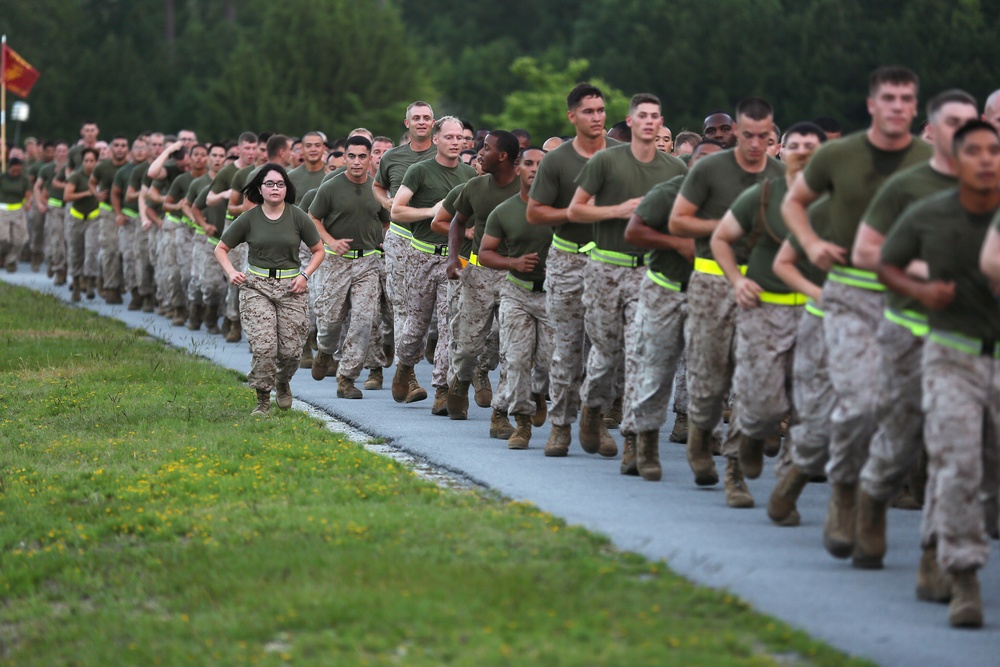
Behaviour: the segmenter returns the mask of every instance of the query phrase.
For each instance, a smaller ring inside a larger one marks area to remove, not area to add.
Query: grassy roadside
[[[523,504],[501,502],[476,493],[447,491],[420,480],[392,461],[371,454],[302,414],[274,411],[267,419],[250,419],[253,396],[234,374],[47,296],[0,284],[0,662],[15,665],[287,664],[346,665],[829,665],[860,664],[723,593],[694,587],[659,564],[614,549],[608,541]]]

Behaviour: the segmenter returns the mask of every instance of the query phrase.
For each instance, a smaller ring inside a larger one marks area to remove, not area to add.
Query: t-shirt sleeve
[[[496,213],[502,208],[498,206],[488,215],[485,227],[484,234],[493,237],[502,239],[506,238],[506,234],[502,224],[501,216]]]
[[[303,241],[311,248],[321,241],[318,230],[310,217],[295,206],[293,211],[300,228],[300,234]]]
[[[832,185],[831,176],[831,167],[836,162],[832,149],[836,148],[836,144],[827,144],[816,151],[805,168],[803,175],[806,185],[815,193],[823,193],[828,191]]]
[[[448,211],[453,215],[457,213],[462,213],[468,219],[473,217],[474,213],[470,199],[468,195],[468,189],[464,183],[451,191],[447,197],[451,197],[454,193],[453,210]]]
[[[920,246],[917,225],[918,218],[908,210],[892,228],[881,248],[881,258],[883,262],[899,267],[905,267],[914,259],[919,258]]]
[[[231,249],[246,241],[249,229],[250,215],[253,210],[243,213],[228,225],[219,240]]]
[[[407,169],[399,186],[405,186],[410,189],[414,193],[418,191],[423,183],[423,170],[420,166],[420,163],[416,163],[407,168]]]
[[[547,168],[547,163],[543,160],[539,167],[529,192],[529,197],[540,204],[547,206],[552,206],[557,199],[559,191],[557,175],[558,174],[555,162]]]
[[[889,180],[876,194],[861,218],[868,226],[884,235],[888,233],[904,208],[900,199],[898,190],[893,185],[895,180]]]
[[[670,211],[676,194],[676,189],[660,186],[655,186],[643,199],[635,211],[635,215],[639,217],[646,226],[658,231],[666,231],[668,227]]]
[[[332,211],[332,196],[331,192],[332,188],[324,184],[317,190],[311,205],[309,206],[308,213],[323,222]]]
[[[576,185],[592,196],[599,194],[605,180],[606,165],[607,161],[605,152],[599,152],[594,157],[589,160],[581,171],[576,180]]]
[[[730,208],[730,210],[745,233],[751,233],[759,209],[760,199],[760,185],[754,185],[749,188],[739,195]]]
[[[706,175],[711,163],[698,163],[689,172],[683,183],[679,194],[698,208],[708,199],[710,193],[709,182]]]

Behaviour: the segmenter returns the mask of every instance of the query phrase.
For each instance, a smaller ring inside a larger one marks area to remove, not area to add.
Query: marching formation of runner
[[[701,134],[668,130],[655,95],[635,94],[626,120],[608,132],[603,92],[583,82],[567,94],[567,115],[576,135],[534,142],[525,130],[479,130],[418,100],[407,107],[401,144],[359,127],[340,141],[313,130],[299,138],[243,132],[234,143],[199,143],[193,131],[100,141],[97,123],[83,123],[80,142],[31,142],[0,177],[0,254],[8,272],[23,259],[71,290],[73,300],[96,299],[166,316],[173,324],[250,342],[257,415],[267,415],[272,390],[281,409],[291,407],[290,378],[305,367],[317,382],[335,375],[337,397],[354,400],[383,387],[383,369],[395,364],[390,390],[396,403],[431,399],[413,372],[422,359],[433,365],[431,415],[468,420],[471,400],[491,412],[488,435],[514,450],[530,448],[533,428],[552,421],[544,456],[568,456],[575,437],[584,453],[617,458],[620,450],[609,429],[622,433],[621,473],[659,482],[661,433],[671,401],[676,415],[668,440],[685,443],[692,480],[701,487],[720,484],[716,456],[724,457],[725,503],[735,509],[756,505],[745,480],[761,476],[765,456],[778,458],[766,513],[776,525],[798,526],[797,500],[806,484],[827,481],[832,489],[822,540],[829,554],[864,570],[883,567],[888,507],[924,508],[916,596],[947,603],[952,626],[980,627],[984,616],[977,575],[998,532],[1000,400],[1000,121],[1000,90],[989,96],[982,114],[970,94],[952,89],[930,99],[923,138],[910,133],[918,108],[918,78],[904,67],[882,67],[871,74],[868,91],[869,128],[843,137],[830,117],[799,121],[780,132],[771,103],[755,96],[705,118]],[[499,385],[492,387],[488,373],[499,367]]]

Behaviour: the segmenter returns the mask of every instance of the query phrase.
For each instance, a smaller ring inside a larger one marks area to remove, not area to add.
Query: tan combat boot
[[[507,441],[508,449],[517,450],[527,449],[530,441],[532,425],[531,424],[531,415],[521,414],[515,414],[516,428]]]
[[[61,286],[66,284],[67,276],[65,270],[58,270],[54,272],[54,285]]]
[[[977,568],[972,567],[964,570],[952,571],[951,600],[949,606],[949,622],[952,627],[979,628],[983,625],[983,607],[977,573]]]
[[[86,297],[88,300],[92,300],[96,298],[96,287],[97,279],[94,277],[85,277],[83,278]]]
[[[71,287],[72,295],[71,299],[73,302],[77,302],[81,301],[81,297],[83,289],[82,285],[83,277],[73,277]]]
[[[796,504],[798,499],[809,480],[809,475],[802,472],[792,465],[784,476],[775,487],[769,499],[767,509],[768,517],[774,522],[780,525],[798,525],[798,521],[789,524],[790,518],[797,514]]]
[[[940,568],[937,559],[936,546],[923,548],[918,568],[915,593],[918,600],[943,603],[950,601],[952,594],[952,577]]]
[[[314,361],[314,357],[312,349],[307,342],[303,347],[300,357],[299,364],[298,363],[300,369],[312,368]]]
[[[634,434],[627,434],[624,440],[622,460],[620,466],[620,475],[638,476],[639,474],[637,459],[637,443],[638,437]]]
[[[218,305],[209,305],[205,307],[204,316],[204,323],[208,334],[212,335],[216,335],[220,334],[218,314]]]
[[[886,518],[888,503],[878,500],[861,490],[858,495],[855,541],[852,557],[852,567],[859,569],[882,569],[884,556],[887,550],[886,529]]]
[[[189,318],[187,322],[187,328],[192,331],[196,331],[200,329],[202,324],[204,309],[203,305],[199,303],[192,303],[190,310]]]
[[[539,427],[543,425],[547,418],[547,403],[544,395],[540,393],[533,393],[532,398],[535,404],[536,409],[533,415],[531,415],[531,424],[535,427]]]
[[[603,420],[607,429],[618,429],[623,418],[623,399],[620,397],[613,401],[613,403],[607,415],[604,416]]]
[[[482,408],[490,408],[493,396],[493,389],[488,374],[488,369],[480,367],[473,373],[472,385],[474,392],[474,400],[477,405]]]
[[[636,452],[637,456],[637,471],[642,478],[649,481],[659,481],[663,475],[658,453],[659,430],[653,430],[638,433]],[[626,438],[635,436],[630,435]]]
[[[175,309],[172,321],[172,326],[185,326],[188,320],[188,311],[186,306],[180,306]]]
[[[337,396],[339,398],[352,399],[359,399],[363,398],[362,392],[355,385],[353,379],[350,379],[343,376],[338,376],[337,379],[338,383]]]
[[[695,477],[695,483],[700,486],[711,486],[717,484],[719,480],[718,474],[711,450],[711,433],[697,427],[689,428],[687,446],[687,458],[691,469]]]
[[[749,437],[745,434],[741,433],[739,437],[739,456],[738,460],[743,473],[749,479],[756,479],[760,477],[763,469],[764,441],[763,439]]]
[[[494,409],[492,413],[489,434],[491,438],[504,439],[508,439],[514,432],[514,428],[511,424],[506,414],[502,411]]]
[[[591,454],[597,453],[601,445],[601,432],[603,425],[603,417],[599,408],[593,408],[583,405],[580,417],[579,437],[581,445],[585,452]]]
[[[363,386],[365,390],[381,390],[383,386],[383,369],[380,367],[377,367],[369,369],[369,375]]]
[[[139,293],[137,288],[132,288],[130,292],[130,298],[129,303],[127,306],[127,311],[138,311],[142,306],[142,298]]]
[[[548,457],[563,457],[567,456],[571,440],[571,425],[557,425],[553,424],[551,432],[544,448],[544,455]]]
[[[391,388],[392,396],[394,401],[400,403],[410,403],[426,399],[427,395],[426,391],[420,387],[416,380],[412,365],[411,366],[400,363],[397,365]]]
[[[688,417],[686,413],[676,413],[675,416],[674,426],[669,436],[669,441],[676,443],[686,443],[688,436]]]
[[[292,406],[293,396],[288,382],[278,382],[276,385],[276,402],[279,408],[286,410],[290,409]]]
[[[459,380],[456,376],[449,385],[447,397],[447,409],[449,418],[453,420],[467,420],[468,418],[470,381]]]
[[[240,341],[242,337],[242,325],[240,319],[230,320],[230,327],[225,339],[227,342],[236,343]]]
[[[731,508],[750,508],[754,507],[754,500],[745,482],[742,470],[741,471],[739,460],[735,458],[727,458],[727,465],[724,484],[725,488],[727,506]]]
[[[320,351],[316,354],[311,367],[311,375],[314,380],[321,381],[327,377],[327,373],[329,366],[333,363],[333,358],[331,354]]]
[[[832,556],[839,559],[846,559],[852,555],[854,548],[855,520],[857,484],[834,484],[832,486],[832,493],[825,524],[823,538],[825,547]]]
[[[449,415],[447,403],[448,393],[448,387],[436,387],[435,396],[432,407],[431,412],[432,415],[441,416],[447,416]]]
[[[257,400],[257,404],[255,408],[251,413],[251,416],[260,415],[262,416],[268,413],[270,406],[270,391],[268,390],[256,389]]]

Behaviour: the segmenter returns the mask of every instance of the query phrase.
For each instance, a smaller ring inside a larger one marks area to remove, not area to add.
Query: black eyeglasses
[[[286,183],[283,181],[265,181],[261,184],[265,187],[272,189],[280,189],[286,187]]]

